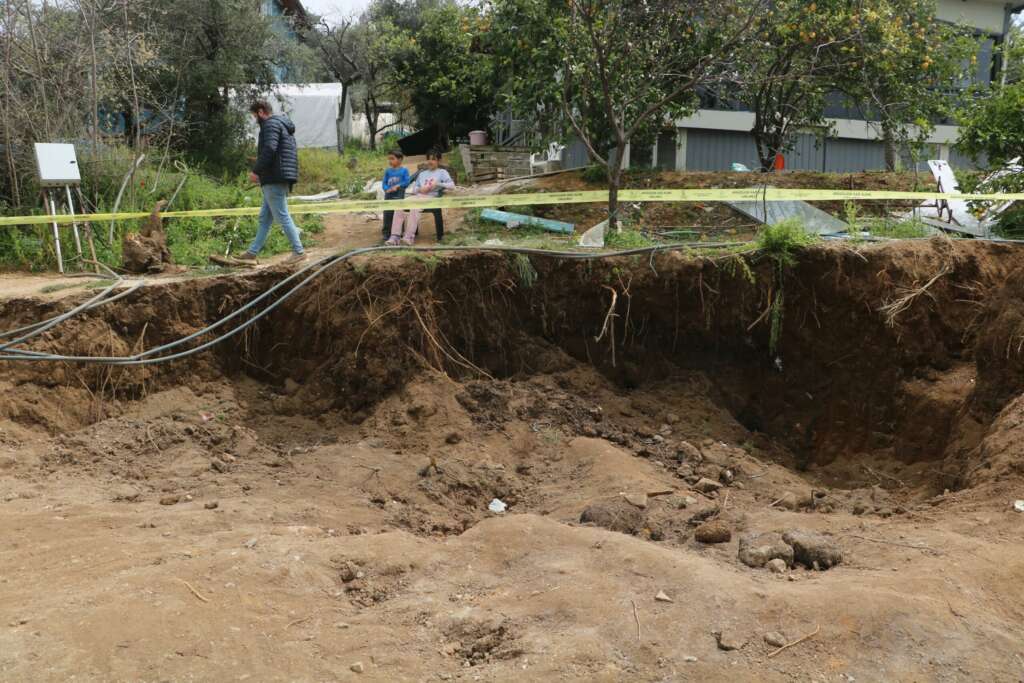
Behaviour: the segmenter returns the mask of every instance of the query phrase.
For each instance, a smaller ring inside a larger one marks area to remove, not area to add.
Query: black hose
[[[0,347],[0,351],[8,351],[9,355],[0,355],[0,361],[49,361],[90,363],[126,366],[154,364],[180,359],[207,349],[243,331],[267,315],[299,290],[331,267],[359,255],[380,252],[477,252],[486,251],[575,260],[592,260],[650,254],[696,248],[722,248],[736,246],[742,243],[698,243],[663,245],[612,252],[591,253],[585,252],[564,252],[518,247],[437,246],[398,250],[392,247],[380,246],[357,249],[341,254],[330,255],[305,266],[266,291],[258,297],[218,321],[182,338],[131,356],[71,356],[8,348],[26,339],[15,340]],[[264,309],[238,326],[201,345],[165,356],[151,357],[179,346],[218,328],[252,308],[281,288],[314,268],[314,272],[289,289]],[[98,304],[91,300],[67,313],[51,319],[44,325],[25,337],[33,337],[73,316]]]

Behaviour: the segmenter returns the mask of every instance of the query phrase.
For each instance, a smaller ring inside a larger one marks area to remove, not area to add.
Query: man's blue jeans
[[[263,248],[268,237],[271,226],[275,220],[280,223],[286,236],[291,244],[293,252],[297,254],[304,253],[298,229],[288,211],[287,200],[290,187],[286,184],[267,184],[262,186],[263,202],[259,218],[259,227],[255,239],[247,250],[254,255],[258,255]]]

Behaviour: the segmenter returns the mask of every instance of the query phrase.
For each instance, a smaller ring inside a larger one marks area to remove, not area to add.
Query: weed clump
[[[782,333],[785,304],[785,293],[784,288],[785,270],[796,265],[798,253],[815,242],[817,237],[806,231],[802,223],[794,218],[774,225],[767,226],[757,235],[756,244],[759,252],[773,261],[773,285],[769,292],[768,312],[770,329],[769,338],[769,353],[776,358],[776,364],[781,367],[781,360],[777,355]]]
[[[816,236],[807,232],[801,222],[795,219],[790,219],[774,225],[765,226],[758,234],[755,243],[759,251],[775,262],[780,270],[795,265],[797,261],[796,254],[816,241]]]

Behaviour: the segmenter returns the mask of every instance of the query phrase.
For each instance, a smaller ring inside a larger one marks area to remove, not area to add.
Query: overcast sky
[[[357,15],[365,9],[369,4],[371,0],[302,0],[302,4],[308,11],[325,17],[332,20],[351,15]]]

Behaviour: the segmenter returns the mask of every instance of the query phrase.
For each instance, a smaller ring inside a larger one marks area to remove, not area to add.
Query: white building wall
[[[999,0],[938,0],[937,7],[937,15],[941,20],[959,24],[963,24],[990,34],[1002,34],[1004,28],[1005,10],[1005,3]]]

